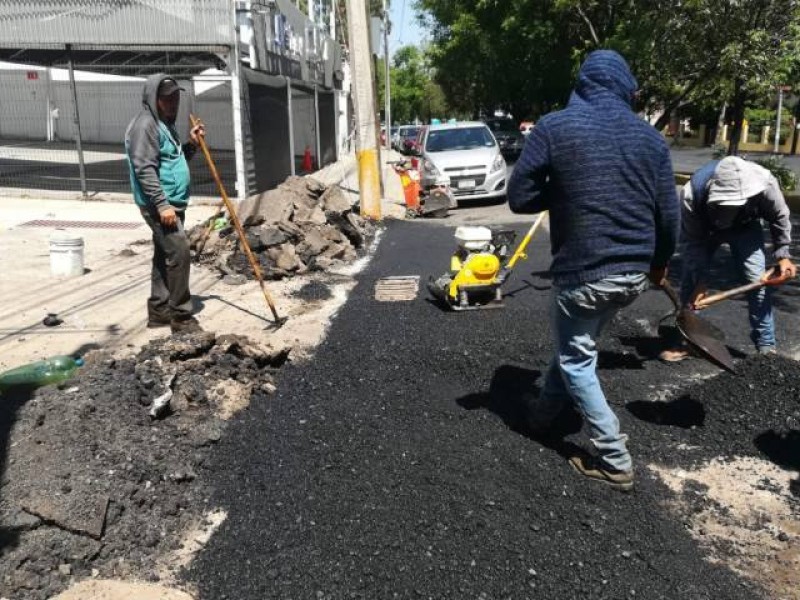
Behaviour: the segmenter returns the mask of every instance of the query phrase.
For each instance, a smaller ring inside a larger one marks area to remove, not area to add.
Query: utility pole
[[[87,183],[84,156],[82,145],[82,136],[78,97],[74,69],[74,62],[71,44],[67,44],[66,49],[68,56],[68,61],[69,77],[74,107],[74,124],[75,140],[78,157],[80,182],[81,186],[82,197],[85,201],[88,197]]]
[[[779,151],[781,122],[783,102],[784,92],[784,86],[780,85],[778,87],[779,96],[778,94],[778,102],[777,113],[776,126],[774,140],[774,152],[776,155]]]
[[[383,20],[384,48],[385,70],[385,111],[386,145],[387,151],[391,149],[391,127],[392,123],[391,112],[391,90],[390,67],[389,44],[390,24],[389,13],[387,9],[387,0],[383,0]]]
[[[368,219],[381,220],[381,196],[376,124],[376,103],[369,31],[367,0],[347,0],[346,4],[349,38],[350,56],[353,74],[354,104],[356,116],[356,144],[359,175],[360,203],[361,215]]]

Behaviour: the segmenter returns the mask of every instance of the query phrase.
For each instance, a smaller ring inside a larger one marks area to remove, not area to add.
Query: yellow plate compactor
[[[455,235],[458,245],[455,253],[451,258],[451,270],[437,279],[432,278],[428,283],[429,290],[434,297],[450,308],[456,311],[503,307],[502,286],[519,260],[527,257],[525,250],[547,213],[542,212],[538,217],[509,259],[509,253],[516,235],[514,231],[506,230],[493,230],[486,227],[457,227]]]

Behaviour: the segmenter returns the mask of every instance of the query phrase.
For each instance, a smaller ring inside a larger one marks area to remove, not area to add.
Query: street
[[[732,571],[708,561],[680,517],[669,507],[665,473],[692,472],[695,466],[728,454],[760,456],[747,439],[779,426],[786,415],[798,413],[793,399],[770,397],[774,410],[731,435],[737,414],[752,397],[717,398],[707,405],[697,382],[717,374],[716,368],[697,360],[669,367],[654,360],[656,322],[670,307],[662,293],[650,292],[617,319],[601,342],[600,375],[630,440],[638,475],[636,494],[626,497],[575,475],[562,457],[573,443],[586,444],[574,422],[566,423],[566,445],[551,445],[531,437],[525,425],[525,395],[537,391],[551,352],[548,328],[549,294],[547,239],[540,237],[529,250],[530,258],[509,281],[505,309],[456,314],[442,311],[423,290],[413,303],[378,303],[371,298],[374,282],[382,276],[418,274],[424,279],[445,269],[453,243],[452,228],[419,223],[394,223],[389,226],[376,254],[312,360],[281,372],[278,396],[259,399],[225,437],[211,467],[215,504],[224,508],[229,518],[191,569],[191,577],[206,598],[389,598],[569,598],[757,598],[760,593]],[[741,301],[715,311],[714,322],[723,328],[738,357],[749,352]],[[783,295],[778,320],[781,338],[797,343],[797,289],[794,285]],[[664,412],[647,412],[645,406],[663,407]],[[676,401],[651,404],[657,397]]]

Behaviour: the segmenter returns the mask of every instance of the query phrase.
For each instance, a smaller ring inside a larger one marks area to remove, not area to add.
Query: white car
[[[468,199],[502,199],[506,194],[506,182],[507,166],[496,140],[490,129],[483,122],[465,122],[459,123],[438,124],[427,127],[420,142],[420,168],[422,189],[427,189],[441,183],[443,179],[449,179],[450,188],[457,201]]]

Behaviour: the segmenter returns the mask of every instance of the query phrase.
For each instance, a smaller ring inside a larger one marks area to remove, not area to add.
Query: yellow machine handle
[[[536,220],[531,227],[516,250],[506,267],[509,270],[513,269],[518,260],[526,258],[525,250],[533,237],[535,233],[548,213],[545,211],[540,213]]]

